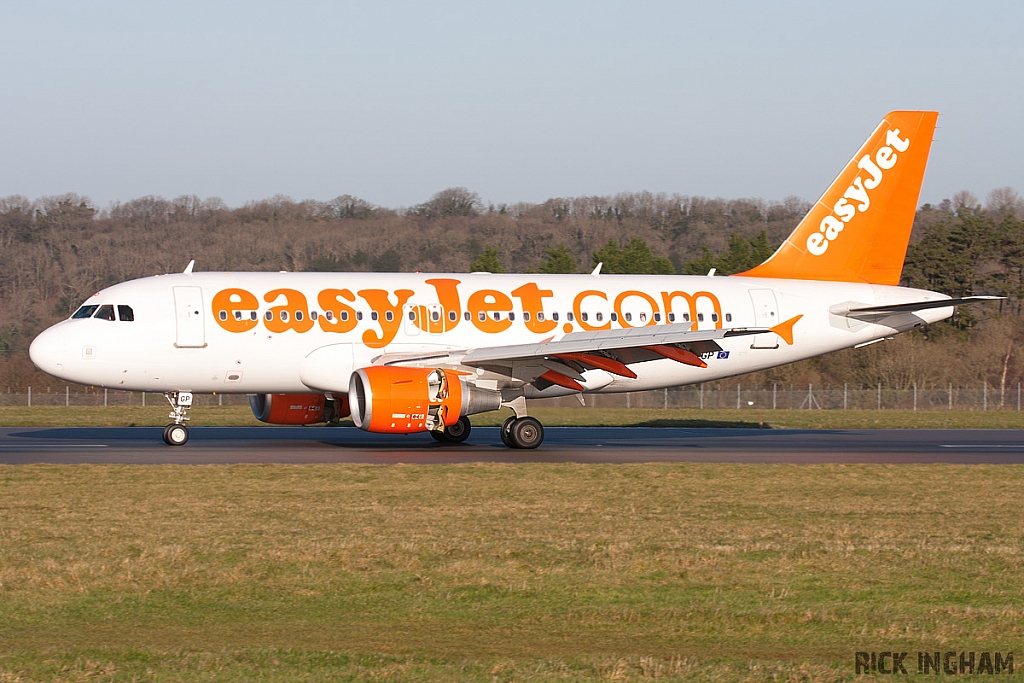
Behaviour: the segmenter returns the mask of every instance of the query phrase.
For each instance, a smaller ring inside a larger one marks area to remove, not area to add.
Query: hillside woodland
[[[809,209],[808,202],[792,197],[779,202],[640,193],[549,200],[541,204],[485,205],[473,191],[450,187],[420,205],[404,209],[378,207],[348,195],[329,201],[297,201],[280,196],[231,209],[218,199],[145,197],[103,208],[76,194],[29,199],[19,196],[0,198],[0,390],[55,383],[31,367],[26,350],[35,333],[72,313],[80,302],[100,288],[128,279],[181,270],[194,257],[197,270],[444,272],[586,272],[602,261],[605,273],[630,273],[733,274],[757,264],[773,252]],[[1010,386],[1024,378],[1024,363],[1018,357],[1024,342],[1024,201],[1009,187],[991,192],[983,204],[968,192],[918,210],[902,283],[955,295],[998,294],[1008,297],[1005,302],[962,310],[953,320],[867,348],[852,350],[758,374],[750,383],[793,382],[883,384],[888,387],[989,383]]]

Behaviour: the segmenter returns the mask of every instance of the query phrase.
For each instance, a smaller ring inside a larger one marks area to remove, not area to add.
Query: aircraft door
[[[430,334],[441,334],[443,331],[444,322],[443,318],[444,312],[441,304],[427,304],[428,326]]]
[[[406,335],[410,336],[414,336],[420,333],[419,319],[421,314],[420,309],[421,307],[414,304],[405,304],[403,312],[405,331]]]
[[[203,300],[201,287],[195,286],[178,286],[173,288],[176,316],[176,339],[175,346],[179,348],[201,348],[206,346],[203,312]]]
[[[754,327],[774,327],[779,321],[779,317],[776,299],[773,289],[751,289],[749,293],[753,304],[755,317]],[[773,333],[755,335],[751,344],[751,349],[774,349],[779,347],[780,339],[778,335]]]

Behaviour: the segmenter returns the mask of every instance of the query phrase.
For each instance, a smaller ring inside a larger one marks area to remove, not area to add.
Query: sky
[[[646,191],[730,198],[817,199],[886,113],[896,109],[937,109],[941,114],[920,202],[937,202],[965,189],[982,199],[994,188],[1010,186],[1024,194],[1024,3],[929,1],[790,2],[603,2],[599,1],[423,2],[103,1],[7,0],[0,7],[0,197],[19,194],[32,198],[74,191],[101,206],[149,195],[219,197],[232,207],[277,195],[325,201],[346,193],[385,207],[412,207],[447,187],[465,186],[490,203],[544,202],[548,198]]]

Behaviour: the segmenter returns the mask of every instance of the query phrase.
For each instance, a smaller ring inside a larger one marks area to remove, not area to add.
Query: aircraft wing
[[[627,367],[630,363],[666,358],[697,367],[706,367],[699,354],[721,350],[716,340],[732,337],[761,334],[772,330],[765,328],[738,328],[711,330],[692,330],[692,323],[684,323],[611,330],[569,333],[556,341],[455,350],[426,354],[386,354],[373,360],[375,364],[477,368],[505,378],[511,383],[536,385],[540,390],[555,384],[582,392],[583,371],[593,368],[601,369],[620,376],[634,378],[635,374]]]

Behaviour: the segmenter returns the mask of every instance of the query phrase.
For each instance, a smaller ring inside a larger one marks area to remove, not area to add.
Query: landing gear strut
[[[472,426],[468,416],[462,416],[457,422],[449,426],[442,432],[431,430],[429,433],[434,439],[442,443],[453,444],[463,443],[470,435]]]
[[[168,425],[163,432],[163,439],[166,444],[173,446],[182,446],[188,441],[189,433],[184,423],[190,419],[187,415],[188,409],[192,406],[193,396],[191,392],[175,392],[164,393],[165,398],[171,406],[172,410],[168,417],[172,419],[173,423]]]
[[[499,434],[502,441],[507,447],[522,449],[536,449],[544,440],[544,430],[542,424],[536,419],[526,415],[526,409],[525,398],[520,396],[504,405],[513,409],[516,415],[507,419],[500,428]]]

